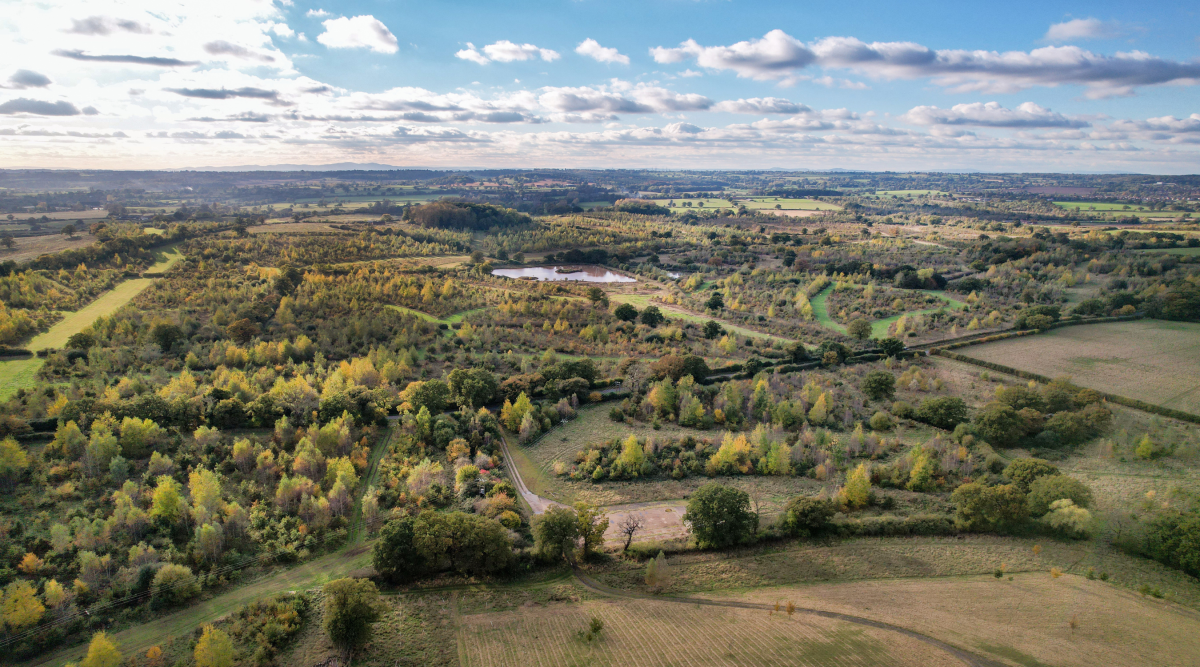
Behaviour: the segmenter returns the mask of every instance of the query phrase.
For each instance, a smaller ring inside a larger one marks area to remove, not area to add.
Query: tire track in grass
[[[965,664],[974,667],[1003,667],[1002,663],[997,662],[970,652],[924,634],[889,623],[832,611],[796,607],[794,612],[845,621],[858,625],[894,632],[923,642],[950,654]],[[615,589],[598,582],[576,567],[575,576],[586,589],[605,596],[637,600],[659,600],[673,603],[748,609],[774,609],[771,605],[730,600],[717,600],[706,598],[656,597],[645,594]]]

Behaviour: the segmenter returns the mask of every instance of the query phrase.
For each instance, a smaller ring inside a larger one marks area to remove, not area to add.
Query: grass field
[[[1075,211],[1077,207],[1080,212],[1091,211],[1118,211],[1139,212],[1150,211],[1149,207],[1141,205],[1127,205],[1118,203],[1098,202],[1054,201],[1055,205],[1066,210]],[[1163,211],[1163,215],[1177,215],[1177,212]]]
[[[929,293],[944,301],[947,305],[937,307],[913,311],[873,321],[872,325],[871,338],[887,338],[889,327],[903,315],[920,315],[936,312],[946,307],[955,310],[962,309],[966,304],[947,295],[943,292],[931,291]],[[810,300],[813,310],[814,317],[818,323],[827,328],[846,334],[847,330],[845,326],[838,322],[829,315],[827,301],[834,288],[830,285]]]
[[[690,209],[699,210],[736,209],[738,205],[742,205],[751,210],[774,210],[776,205],[780,205],[781,210],[803,210],[807,211],[842,210],[838,205],[806,198],[800,199],[758,197],[750,199],[737,199],[737,204],[732,204],[726,199],[658,199],[652,200],[657,204],[668,207],[677,212],[685,212]],[[692,205],[685,207],[682,203],[686,201]],[[675,206],[668,206],[673,201]]]
[[[102,316],[108,315],[125,305],[154,281],[147,278],[139,278],[125,281],[112,290],[102,295],[80,310],[67,315],[47,331],[35,337],[24,347],[35,352],[42,349],[63,347],[71,335],[81,331]],[[35,358],[0,361],[0,400],[8,400],[18,389],[33,386],[36,375],[44,360]]]
[[[1187,256],[1200,256],[1200,247],[1181,247],[1179,248],[1157,249],[1140,249],[1134,251],[1141,253],[1164,254]]]
[[[164,273],[174,267],[180,261],[184,258],[177,246],[172,246],[158,250],[156,254],[156,263],[146,270],[147,273]]]
[[[958,662],[945,653],[912,638],[886,630],[855,625],[845,621],[806,615],[769,614],[763,610],[690,605],[653,600],[619,600],[563,602],[516,611],[462,616],[457,633],[462,667],[549,665],[848,665],[952,665]],[[589,643],[576,637],[594,617],[603,620],[604,628],[599,639]]]
[[[17,245],[12,251],[4,250],[0,251],[0,260],[11,260],[19,263],[34,259],[44,254],[56,253],[64,250],[81,248],[89,246],[95,242],[97,238],[85,232],[70,240],[61,235],[49,235],[29,237],[18,237],[14,239]]]
[[[1200,324],[1151,320],[1064,327],[1039,335],[1012,339],[965,348],[959,352],[971,357],[1053,377],[1070,376],[1076,384],[1200,415]]]
[[[714,320],[721,324],[726,330],[741,336],[780,341],[786,343],[793,341],[783,337],[754,330],[731,323],[718,317],[695,314],[673,305],[653,302],[651,295],[610,293],[610,299],[617,303],[629,303],[641,310],[650,305],[657,305],[669,319],[677,319],[702,325],[710,320]]]
[[[877,191],[875,195],[893,195],[905,197],[928,195],[935,195],[949,194],[943,191],[924,189],[913,189],[911,190],[893,190]]]
[[[768,603],[790,600],[800,607],[816,607],[895,624],[995,659],[1026,665],[1090,666],[1095,665],[1193,665],[1200,654],[1200,615],[1193,610],[1142,596],[1103,582],[1071,574],[1056,579],[1046,571],[1016,574],[1012,581],[983,576],[904,580],[885,580],[758,590],[734,599]]]

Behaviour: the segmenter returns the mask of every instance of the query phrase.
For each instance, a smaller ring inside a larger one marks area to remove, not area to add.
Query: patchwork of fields
[[[1078,385],[1145,401],[1166,407],[1200,414],[1200,324],[1154,320],[1134,321],[1064,327],[1034,336],[1016,338],[964,348],[958,352],[974,358],[1052,377],[1069,376]]]

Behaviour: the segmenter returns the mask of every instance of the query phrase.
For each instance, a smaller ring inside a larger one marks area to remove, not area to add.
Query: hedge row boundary
[[[1114,403],[1135,409],[1187,422],[1200,424],[1200,416],[1190,413],[1161,406],[1136,399],[1070,384],[1074,388],[1081,390],[1085,389],[1095,391],[1107,400]],[[953,360],[978,366],[1022,378],[1035,380],[1044,383],[1051,383],[1053,379],[1042,375],[974,358],[961,354],[942,349],[933,353]]]

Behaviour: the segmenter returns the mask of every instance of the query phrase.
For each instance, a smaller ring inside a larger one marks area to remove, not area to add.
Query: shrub
[[[1070,499],[1077,507],[1086,508],[1091,504],[1092,495],[1088,487],[1076,479],[1063,475],[1050,475],[1037,478],[1030,484],[1027,502],[1031,516],[1040,517],[1050,511],[1051,504],[1060,499]]]
[[[872,429],[876,431],[885,431],[890,430],[893,426],[893,421],[891,417],[887,412],[879,411],[873,415],[869,421],[869,424]]]
[[[1005,476],[1024,492],[1028,492],[1034,481],[1040,477],[1060,474],[1058,468],[1043,459],[1031,458],[1019,458],[1013,460],[1005,469]]]
[[[155,575],[153,580],[154,596],[155,601],[167,604],[174,604],[183,602],[199,594],[200,590],[199,584],[191,569],[186,566],[168,563],[162,566]]]
[[[790,501],[778,521],[779,529],[786,534],[799,537],[807,537],[823,533],[828,530],[835,512],[833,503],[826,499],[802,496],[798,496]]]
[[[961,398],[955,397],[936,397],[923,400],[916,412],[916,419],[942,429],[951,430],[958,424],[967,421],[969,417],[967,406]]]
[[[1065,536],[1080,539],[1085,538],[1089,535],[1092,525],[1092,515],[1087,509],[1077,506],[1071,499],[1060,499],[1051,503],[1049,512],[1041,519],[1055,531]]]
[[[864,394],[873,400],[884,400],[892,398],[895,388],[895,378],[893,374],[887,371],[881,370],[876,370],[867,374],[862,383],[861,388]]]
[[[914,418],[915,412],[912,406],[908,403],[904,401],[897,401],[892,404],[891,413],[899,418],[906,419]]]
[[[988,487],[978,483],[969,483],[961,486],[952,493],[952,499],[956,505],[955,523],[960,529],[972,531],[1002,531],[1012,529],[1028,516],[1025,495],[1016,485],[1004,485],[993,487]]]

